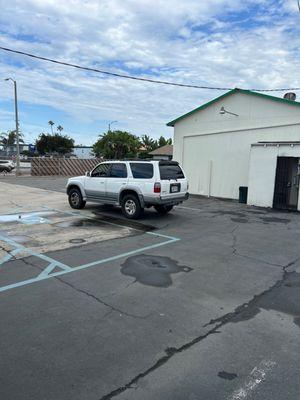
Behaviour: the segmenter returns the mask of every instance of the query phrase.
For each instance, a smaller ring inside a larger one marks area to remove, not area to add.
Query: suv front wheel
[[[125,216],[130,219],[138,219],[143,211],[143,209],[140,204],[139,200],[136,195],[131,194],[129,194],[124,196],[121,203],[122,211]]]
[[[76,188],[74,188],[70,190],[68,197],[69,203],[72,208],[77,209],[81,209],[85,207],[86,202],[84,201],[80,190]]]

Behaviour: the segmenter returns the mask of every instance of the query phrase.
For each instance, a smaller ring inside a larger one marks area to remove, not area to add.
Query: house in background
[[[166,125],[174,127],[174,159],[182,164],[189,180],[191,193],[202,195],[233,199],[239,199],[240,186],[248,190],[248,204],[283,209],[300,209],[299,187],[300,159],[300,102],[294,101],[295,95],[287,94],[284,99],[247,90],[235,89],[171,121]]]
[[[87,159],[94,158],[93,148],[90,146],[74,146],[72,151],[72,155],[79,159]]]
[[[149,155],[152,156],[152,159],[157,160],[172,160],[173,156],[173,145],[171,145],[167,144],[150,152]]]
[[[6,147],[2,146],[0,146],[0,150],[2,154],[8,157],[10,157],[16,155],[17,151],[17,146],[15,143],[14,145],[10,145]],[[19,144],[20,154],[22,154],[22,152],[34,153],[36,148],[35,149],[35,145],[31,144],[27,144],[22,142],[20,143]]]

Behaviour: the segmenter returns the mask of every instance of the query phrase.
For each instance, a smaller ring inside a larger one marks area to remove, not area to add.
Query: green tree
[[[151,136],[146,135],[142,135],[140,140],[142,145],[145,148],[145,152],[149,153],[150,152],[154,150],[158,147],[157,141],[150,137]]]
[[[102,156],[107,159],[121,159],[131,157],[135,157],[138,153],[141,144],[138,137],[128,132],[124,131],[117,130],[115,131],[109,131],[101,135],[97,142],[93,146],[93,152],[98,156]]]
[[[56,152],[63,154],[67,153],[71,151],[74,145],[74,140],[66,135],[62,135],[58,133],[52,135],[44,133],[41,133],[36,141],[36,147],[39,154],[43,155],[47,153]]]
[[[166,145],[170,145],[172,144],[172,140],[171,138],[167,139],[166,140],[163,136],[160,136],[159,140],[158,138],[158,147],[161,147]]]
[[[59,131],[60,135],[61,133],[64,128],[60,125],[57,126],[57,131]]]
[[[17,138],[16,131],[14,130],[10,131],[6,132],[8,133],[1,133],[0,136],[0,143],[5,149],[10,146],[14,146],[12,145],[16,144]],[[20,143],[24,143],[24,141],[22,137],[22,135],[19,131],[19,141]]]

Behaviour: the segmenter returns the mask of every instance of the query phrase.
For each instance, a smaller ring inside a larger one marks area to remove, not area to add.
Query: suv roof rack
[[[124,159],[124,161],[132,161],[145,162],[149,162],[154,160],[151,159],[147,159],[131,158],[126,159],[128,158]]]

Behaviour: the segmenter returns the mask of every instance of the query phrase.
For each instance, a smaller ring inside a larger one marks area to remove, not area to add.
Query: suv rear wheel
[[[81,209],[85,207],[86,202],[83,200],[82,195],[80,190],[76,188],[74,188],[70,190],[68,197],[69,203],[72,208],[77,209]]]
[[[161,215],[164,215],[171,211],[173,208],[173,206],[171,205],[167,206],[159,205],[160,206],[155,206],[155,210]]]
[[[143,211],[143,209],[140,204],[139,199],[133,194],[129,194],[124,196],[121,203],[122,211],[125,216],[130,219],[138,219]]]

